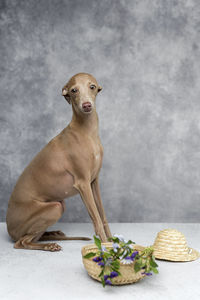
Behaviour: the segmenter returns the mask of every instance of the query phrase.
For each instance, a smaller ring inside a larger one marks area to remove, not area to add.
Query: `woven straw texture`
[[[121,263],[120,264],[120,270],[119,270],[122,276],[119,276],[112,279],[113,286],[114,285],[121,285],[130,284],[138,281],[146,276],[146,275],[142,274],[141,275],[142,271],[135,273],[134,268],[134,262],[130,263],[132,264],[125,265]],[[91,244],[84,246],[81,251],[83,263],[85,267],[85,268],[90,276],[95,279],[99,281],[101,281],[100,277],[98,277],[101,271],[101,267],[95,262],[92,260],[93,258],[88,259],[84,259],[83,256],[90,252],[97,252],[98,250],[96,245],[95,244]],[[141,251],[145,248],[144,247],[139,245],[133,244],[135,250]],[[102,245],[106,246],[108,249],[113,247],[112,246],[112,242],[107,242],[109,243],[102,243]]]
[[[154,251],[154,256],[159,259],[174,261],[191,261],[196,259],[200,256],[199,255],[198,251],[188,247],[187,244],[185,236],[179,231],[175,229],[165,229],[160,231],[157,235],[157,236],[153,245]]]

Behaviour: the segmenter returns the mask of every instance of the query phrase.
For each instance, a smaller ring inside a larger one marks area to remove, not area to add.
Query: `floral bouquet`
[[[135,273],[139,273],[136,281],[143,277],[152,275],[153,271],[156,275],[158,272],[157,268],[158,266],[156,262],[153,253],[153,248],[151,247],[143,248],[143,250],[139,251],[136,249],[137,247],[134,248],[134,242],[130,240],[126,240],[120,235],[115,235],[107,240],[111,242],[109,247],[102,245],[100,239],[94,235],[94,242],[97,248],[97,252],[89,252],[82,257],[85,259],[91,260],[97,264],[101,269],[101,271],[98,276],[102,282],[103,288],[106,285],[113,285],[113,279],[119,276],[122,276],[121,272],[120,272],[122,265],[127,265],[132,266],[131,271]],[[108,244],[107,242],[103,244]]]

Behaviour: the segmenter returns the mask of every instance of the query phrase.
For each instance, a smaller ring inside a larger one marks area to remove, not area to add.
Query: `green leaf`
[[[154,273],[157,274],[160,272],[155,268],[151,267],[153,268],[151,268]]]
[[[104,271],[104,269],[103,269],[98,276],[99,277],[101,277],[103,275]]]
[[[141,265],[137,260],[134,265],[134,269],[136,273],[137,272],[141,269]]]
[[[110,253],[108,253],[104,252],[103,255],[106,259],[110,257]]]
[[[111,267],[112,270],[118,272],[119,272],[119,268],[113,267]]]
[[[122,258],[126,257],[126,254],[124,257],[125,250],[123,250],[120,255],[121,257],[122,255]]]
[[[154,268],[159,266],[157,264],[151,257],[150,262],[150,266]]]
[[[131,244],[135,244],[136,243],[130,240],[125,244],[129,244],[127,245]]]
[[[103,277],[102,275],[101,280],[103,287],[105,287],[105,283],[104,276]]]
[[[149,273],[150,272],[152,268],[148,267],[146,267],[145,270],[145,272]]]
[[[141,266],[141,268],[146,267],[146,262],[143,262]]]
[[[84,256],[83,257],[87,259],[88,259],[96,255],[96,253],[92,252],[89,253]]]
[[[121,242],[118,240],[120,239],[116,237],[112,237],[112,240],[117,243]]]
[[[121,273],[118,271],[115,272],[119,273],[117,274],[121,276]]]
[[[99,250],[101,250],[101,240],[94,235],[94,237],[93,235],[95,243]]]
[[[126,244],[124,242],[120,242],[121,247],[122,247],[123,249]]]
[[[113,249],[112,249],[110,251],[109,249],[109,253],[112,255],[115,255],[115,253]]]
[[[119,269],[120,265],[119,261],[114,261],[110,264],[113,266],[117,269]]]
[[[138,260],[137,258],[138,265],[139,263],[141,267],[143,263],[141,256]]]
[[[135,272],[138,272],[143,266],[143,262],[141,258],[140,258],[136,260],[135,261],[134,268]]]

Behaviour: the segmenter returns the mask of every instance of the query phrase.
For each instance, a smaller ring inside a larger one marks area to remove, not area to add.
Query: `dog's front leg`
[[[104,209],[100,193],[99,181],[98,176],[92,183],[91,185],[94,198],[100,216],[104,227],[105,232],[107,237],[111,237],[112,235],[109,226]]]
[[[102,242],[107,242],[107,238],[102,221],[100,216],[95,202],[94,199],[90,183],[86,181],[79,181],[75,183],[74,186],[79,192],[83,201],[92,220],[94,227],[96,235],[98,235],[100,238]]]

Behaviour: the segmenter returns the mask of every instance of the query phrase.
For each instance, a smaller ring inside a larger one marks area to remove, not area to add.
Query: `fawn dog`
[[[103,150],[99,136],[98,129],[98,119],[95,102],[97,94],[101,89],[96,80],[92,75],[85,73],[78,73],[71,78],[62,90],[62,94],[72,107],[73,114],[71,122],[39,152],[25,169],[19,178],[14,188],[9,201],[6,219],[8,233],[15,242],[14,248],[46,250],[49,251],[58,251],[62,248],[56,243],[38,243],[38,241],[61,240],[90,240],[90,238],[84,237],[69,237],[60,231],[54,231],[46,232],[47,228],[57,222],[62,215],[65,209],[64,199],[79,193],[85,205],[93,223],[95,232],[100,238],[102,242],[106,242],[108,237],[111,237],[111,232],[108,224],[100,195],[99,180],[99,174],[102,164]]]

